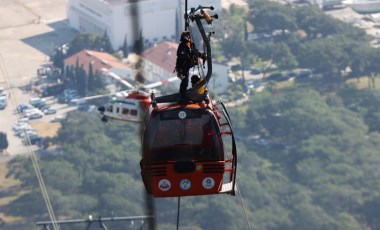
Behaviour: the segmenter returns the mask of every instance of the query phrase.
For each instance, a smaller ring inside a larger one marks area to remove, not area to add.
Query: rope
[[[247,214],[243,199],[241,193],[239,188],[238,190],[238,186],[236,182],[235,186],[236,184],[236,189],[238,192],[239,197],[243,210],[246,222],[249,230],[253,230],[250,224]]]
[[[178,197],[178,201],[177,212],[177,225],[176,229],[178,230],[179,228],[179,224],[180,210],[180,197]]]
[[[32,149],[30,143],[30,139],[25,130],[24,131],[25,137],[24,137],[26,141],[28,153],[30,155],[32,162],[38,181],[43,197],[46,206],[48,210],[49,216],[53,224],[53,228],[56,230],[59,230],[59,226],[57,225],[56,220],[53,209],[50,202],[49,198],[40,169],[37,157],[33,150]],[[17,105],[17,103],[13,89],[10,83],[3,58],[3,57],[0,51],[0,68],[3,75],[9,91],[9,98],[13,105]],[[21,117],[20,110],[19,112],[16,108],[18,117]]]

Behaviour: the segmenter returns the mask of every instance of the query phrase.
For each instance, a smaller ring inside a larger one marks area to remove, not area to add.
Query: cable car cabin
[[[138,101],[134,100],[122,99],[114,99],[106,105],[104,111],[102,115],[107,118],[118,120],[134,122],[142,122],[142,110],[141,106]]]
[[[222,136],[228,134],[233,137],[232,129],[228,132],[222,130],[221,127],[227,125],[231,127],[228,118],[228,123],[220,124],[221,117],[219,112],[214,112],[212,108],[195,103],[184,105],[174,104],[158,107],[153,109],[149,117],[147,118],[143,132],[143,158],[140,163],[143,181],[147,191],[152,195],[156,197],[171,197],[215,194],[224,193],[234,195],[235,187],[236,153],[236,148],[234,139],[232,137],[233,143],[232,154],[227,154],[225,148]]]

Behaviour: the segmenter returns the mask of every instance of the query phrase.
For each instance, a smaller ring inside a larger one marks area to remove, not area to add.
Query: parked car
[[[30,130],[26,130],[22,132],[19,133],[19,137],[21,138],[25,138],[26,136],[26,135],[30,137],[36,135],[37,135],[36,131],[32,129]]]
[[[70,100],[76,97],[78,97],[78,92],[76,90],[72,89],[65,89],[63,94],[64,98]]]
[[[255,69],[251,69],[250,72],[252,74],[258,74],[262,73],[261,69],[253,68]]]
[[[19,113],[23,113],[25,111],[23,110],[34,108],[32,105],[28,104],[21,104],[17,106],[17,110]]]
[[[47,115],[56,114],[57,112],[57,110],[56,109],[48,108],[46,109],[44,109],[43,112],[46,116]]]
[[[41,102],[36,104],[35,103],[34,107],[39,109],[42,110],[42,108],[48,106],[46,103],[47,102]]]
[[[5,109],[7,105],[7,100],[6,96],[0,96],[0,109]]]
[[[274,74],[270,74],[267,78],[267,80],[278,81],[283,77],[283,74],[281,73],[272,73]]]
[[[6,92],[4,87],[0,87],[0,97],[4,97],[3,96],[5,97],[6,96]]]
[[[29,135],[29,140],[31,145],[39,144],[42,140],[42,138],[36,134],[32,134],[34,135]],[[23,143],[24,145],[28,145],[28,140],[27,138],[23,138]]]
[[[238,71],[242,70],[242,66],[240,64],[236,64],[231,66],[231,71]]]
[[[29,100],[29,104],[33,106],[35,106],[39,104],[47,102],[46,101],[46,100],[39,97],[34,97],[36,98],[32,98]]]
[[[27,118],[22,118],[20,119],[16,122],[22,123],[26,123],[30,120]]]
[[[306,78],[311,76],[312,72],[312,71],[308,69],[303,69],[305,70],[301,70],[298,74],[297,73],[295,77],[298,78]]]
[[[35,112],[37,113],[33,113],[27,116],[31,121],[31,119],[35,119],[42,118],[43,117],[43,113],[41,112]]]
[[[281,73],[275,73],[270,75],[266,78],[269,80],[276,81],[285,81],[289,79],[289,77],[290,76],[284,75]]]
[[[49,121],[54,122],[60,122],[66,118],[63,116],[57,116],[53,118]]]
[[[57,102],[61,104],[66,103],[70,100],[66,98],[65,99],[64,95],[61,95],[57,97]]]
[[[34,108],[26,109],[23,111],[23,116],[29,118],[29,117],[31,114],[42,113],[39,109],[32,107]]]

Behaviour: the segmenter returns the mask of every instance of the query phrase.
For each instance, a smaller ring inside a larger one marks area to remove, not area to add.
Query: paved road
[[[56,46],[71,41],[77,32],[69,28],[66,19],[66,0],[2,0],[0,3],[0,86],[4,86],[10,94],[8,106],[5,110],[0,110],[0,131],[7,133],[9,144],[7,151],[8,155],[13,155],[22,154],[29,151],[22,144],[19,138],[13,136],[11,127],[18,118],[14,112],[18,104],[25,103],[33,96],[21,90],[20,87],[29,83],[31,79],[35,78],[37,70],[40,66],[48,61],[51,54]],[[5,156],[2,156],[3,161]]]

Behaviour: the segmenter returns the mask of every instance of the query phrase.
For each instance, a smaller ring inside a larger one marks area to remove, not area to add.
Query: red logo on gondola
[[[163,179],[159,181],[158,185],[159,189],[163,191],[167,191],[171,188],[171,184],[169,180],[165,179]]]

